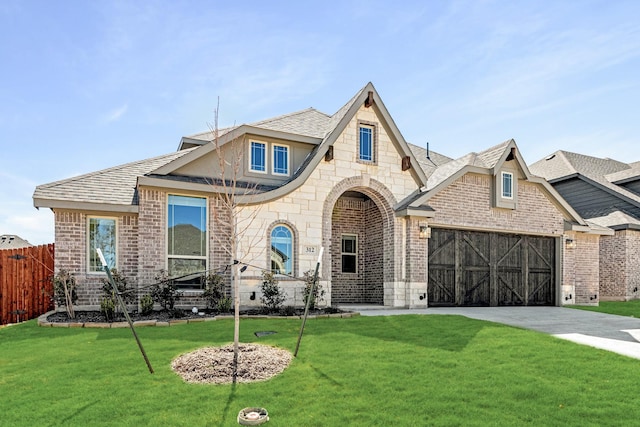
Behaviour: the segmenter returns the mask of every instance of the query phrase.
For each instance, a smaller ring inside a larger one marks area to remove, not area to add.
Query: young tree
[[[233,383],[237,381],[237,370],[239,350],[240,308],[240,270],[242,265],[251,261],[245,260],[262,239],[258,233],[250,234],[258,215],[260,209],[258,205],[251,205],[252,196],[258,192],[258,184],[242,180],[243,162],[245,150],[245,136],[234,136],[233,130],[225,132],[225,143],[220,140],[221,132],[218,127],[219,99],[214,114],[214,122],[208,126],[212,134],[212,142],[217,158],[216,173],[211,184],[216,194],[216,208],[213,212],[213,217],[216,229],[213,234],[217,244],[229,259],[230,273],[230,280],[233,293],[234,311],[234,340]],[[244,246],[240,247],[240,241],[244,242]]]

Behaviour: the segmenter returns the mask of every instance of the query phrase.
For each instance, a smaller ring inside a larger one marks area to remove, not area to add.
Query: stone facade
[[[565,215],[540,184],[522,179],[518,180],[512,209],[494,207],[495,179],[490,173],[466,173],[427,200],[434,213],[434,217],[403,216],[395,211],[400,203],[419,193],[423,184],[411,168],[404,167],[410,157],[400,153],[398,140],[374,107],[361,105],[348,120],[332,146],[332,154],[315,165],[304,182],[281,197],[264,202],[250,202],[236,210],[237,229],[232,231],[230,211],[212,192],[202,187],[181,191],[138,184],[138,213],[104,215],[117,218],[118,270],[139,288],[139,295],[145,294],[160,270],[167,268],[167,201],[170,194],[208,197],[208,271],[223,273],[229,282],[229,266],[237,259],[247,268],[240,277],[240,304],[244,306],[260,306],[261,271],[270,270],[271,232],[277,225],[285,225],[293,234],[293,274],[276,276],[287,295],[284,305],[302,305],[304,284],[301,278],[305,272],[314,270],[321,252],[320,286],[326,291],[322,304],[343,303],[371,303],[394,307],[427,308],[428,258],[428,226],[555,237],[559,243],[564,233]],[[67,210],[56,210],[56,269],[65,268],[75,273],[80,283],[80,305],[98,306],[104,274],[87,274],[87,213]],[[597,272],[594,293],[592,264],[597,266],[598,236],[572,234],[580,249],[565,253],[561,277],[562,289],[561,303],[581,302],[592,303],[590,297],[597,293]],[[341,238],[344,234],[358,236],[357,273],[342,273]],[[374,128],[373,161],[358,160],[358,126],[363,123]],[[205,307],[199,290],[185,291],[179,305]],[[230,242],[235,232],[238,244],[236,252],[232,253]],[[510,170],[517,170],[511,159]]]

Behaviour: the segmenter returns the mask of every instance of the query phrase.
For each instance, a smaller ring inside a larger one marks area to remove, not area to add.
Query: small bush
[[[281,311],[281,315],[286,316],[294,316],[297,314],[296,309],[294,306],[284,306]]]
[[[115,317],[115,311],[116,305],[113,299],[109,297],[102,297],[100,305],[100,310],[104,315],[107,322],[112,322]]]
[[[148,315],[152,313],[153,312],[154,302],[153,298],[148,294],[143,295],[140,300],[141,313],[144,315]]]
[[[216,273],[214,274],[210,274],[203,277],[203,280],[205,284],[205,288],[203,293],[203,297],[207,303],[207,307],[211,309],[217,309],[221,300],[225,297],[225,292],[224,277],[221,275]]]
[[[305,306],[306,308],[307,301],[311,293],[311,289],[314,283],[315,271],[313,270],[309,270],[303,273],[303,278],[305,285],[303,293]],[[311,297],[309,304],[309,309],[311,310],[315,309],[317,303],[324,301],[325,290],[321,287],[319,281],[314,288]]]
[[[74,319],[75,317],[74,307],[73,306],[76,302],[78,298],[76,288],[77,288],[75,276],[67,270],[61,269],[58,273],[51,277],[54,293],[53,298],[58,306],[64,306],[69,318]]]
[[[232,300],[230,297],[224,296],[219,300],[217,305],[216,307],[219,313],[227,313],[231,311],[232,304]]]
[[[135,293],[128,288],[126,277],[121,274],[115,268],[110,270],[111,275],[117,289],[118,294],[120,295],[125,304],[130,304],[135,302]],[[103,299],[109,299],[112,303],[114,312],[118,312],[120,308],[112,285],[107,276],[101,279],[102,285]],[[101,307],[102,309],[102,302]]]
[[[262,276],[263,281],[261,287],[262,294],[261,301],[268,313],[277,313],[281,309],[282,305],[286,299],[286,294],[278,285],[278,281],[275,276],[275,274],[269,271],[263,271]]]
[[[164,310],[173,310],[175,303],[180,299],[180,294],[173,279],[169,278],[167,270],[162,270],[153,278],[156,282],[151,288],[151,296],[153,300],[162,306]]]

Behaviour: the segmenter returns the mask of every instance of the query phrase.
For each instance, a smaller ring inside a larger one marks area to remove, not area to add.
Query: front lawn
[[[569,305],[565,306],[567,307],[585,310],[631,317],[635,317],[640,318],[640,298],[635,300],[625,301],[609,301],[599,302],[599,306],[591,306]]]
[[[33,321],[0,329],[0,426],[123,426],[235,426],[238,411],[247,406],[263,406],[270,412],[269,426],[407,426],[430,425],[462,426],[569,425],[635,425],[640,416],[637,398],[640,391],[640,366],[639,361],[534,332],[457,316],[431,315],[359,317],[348,319],[309,319],[298,357],[284,373],[266,382],[234,385],[189,385],[171,371],[170,362],[176,356],[203,346],[227,344],[232,336],[233,322],[229,320],[164,327],[142,327],[137,330],[156,372],[151,376],[128,329],[41,328]],[[294,350],[301,321],[272,319],[242,319],[241,341],[268,344]],[[274,331],[278,333],[257,338],[256,331]]]

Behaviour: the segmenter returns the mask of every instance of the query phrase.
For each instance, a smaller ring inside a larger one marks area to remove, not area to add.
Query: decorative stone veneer
[[[402,158],[391,138],[376,116],[375,109],[362,106],[333,145],[334,160],[320,162],[303,185],[281,198],[240,212],[240,221],[247,221],[254,210],[258,210],[256,220],[246,229],[239,250],[239,258],[252,265],[243,275],[243,284],[241,288],[242,304],[258,305],[260,268],[269,268],[265,261],[268,252],[266,230],[274,221],[286,221],[295,225],[299,238],[298,273],[314,269],[320,248],[325,247],[320,275],[326,290],[325,303],[331,305],[332,273],[332,260],[341,254],[335,252],[333,242],[341,237],[332,236],[332,217],[335,204],[345,191],[359,191],[370,198],[381,214],[383,289],[384,306],[406,306],[405,282],[401,277],[403,263],[402,256],[402,219],[395,217],[392,207],[419,187],[410,170],[402,171]],[[356,159],[357,153],[357,124],[359,120],[376,124],[377,139],[376,164],[358,163]],[[302,281],[282,277],[280,283],[290,293],[299,294],[303,285]],[[247,298],[255,291],[258,297],[252,301]]]
[[[634,230],[617,230],[613,236],[602,236],[600,240],[600,295],[602,300],[626,300],[635,299],[640,297],[640,254],[640,231]]]

